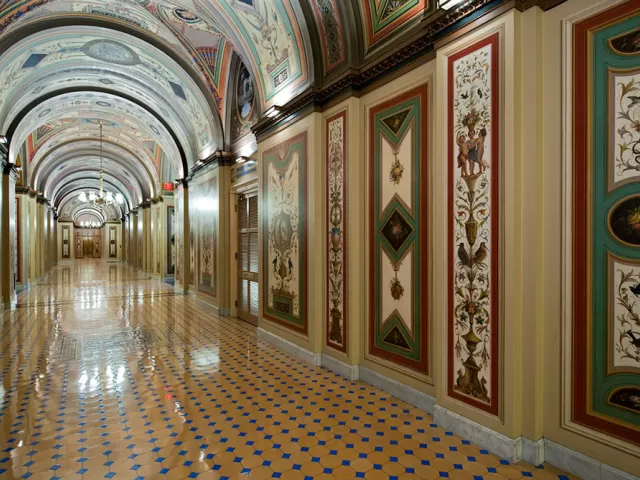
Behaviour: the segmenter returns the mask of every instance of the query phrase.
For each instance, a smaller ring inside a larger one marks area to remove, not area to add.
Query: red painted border
[[[346,140],[348,131],[347,120],[347,112],[345,110],[326,119],[325,126],[326,183],[325,184],[326,205],[325,226],[325,235],[327,234],[329,223],[329,172],[330,168],[329,149],[329,124],[342,117],[343,121],[343,143],[342,147],[343,155],[343,224],[344,226],[342,234],[343,251],[342,255],[343,283],[342,287],[343,295],[343,345],[339,345],[334,343],[329,340],[330,323],[329,314],[331,308],[331,304],[329,299],[330,283],[328,273],[326,276],[326,285],[327,291],[326,303],[327,307],[326,318],[326,345],[337,350],[347,353],[347,295],[347,222],[348,218],[347,207],[347,142]],[[329,263],[330,240],[326,239],[326,268],[330,268]]]
[[[588,355],[586,315],[591,303],[587,296],[587,255],[588,250],[587,228],[589,211],[588,206],[589,199],[587,191],[588,143],[590,141],[588,116],[591,112],[588,88],[588,60],[589,38],[592,31],[600,29],[640,8],[640,0],[634,0],[584,20],[574,27],[574,62],[573,69],[574,89],[573,104],[574,138],[573,181],[574,194],[573,203],[573,270],[572,274],[573,292],[573,421],[638,444],[638,432],[589,414],[587,410],[587,381],[589,369],[587,367]]]
[[[365,20],[367,35],[367,47],[370,47],[380,40],[388,35],[395,29],[400,27],[415,17],[423,13],[428,5],[426,0],[420,0],[419,3],[388,25],[378,32],[374,34],[373,30],[372,19],[374,14],[370,7],[369,0],[363,0],[365,12]]]
[[[456,399],[497,416],[499,412],[500,397],[499,370],[501,362],[499,349],[500,335],[500,312],[499,271],[500,233],[499,229],[500,207],[499,203],[500,137],[499,99],[500,95],[499,68],[499,34],[496,33],[448,58],[448,115],[449,119],[448,152],[448,246],[448,314],[447,375],[448,395]],[[491,87],[493,96],[491,114],[491,162],[491,237],[491,261],[490,284],[492,288],[491,297],[491,315],[493,319],[491,337],[491,403],[487,404],[456,392],[453,385],[454,363],[451,343],[454,333],[454,293],[453,288],[455,267],[452,252],[454,241],[454,190],[453,186],[455,166],[454,157],[453,126],[453,95],[454,85],[453,68],[454,62],[487,45],[491,45]]]
[[[374,214],[375,190],[375,116],[380,112],[417,96],[421,98],[420,107],[422,130],[415,135],[420,135],[421,144],[421,160],[420,196],[421,216],[418,220],[420,224],[420,239],[421,269],[423,276],[422,289],[413,293],[422,299],[420,313],[421,332],[420,337],[420,361],[417,362],[376,347],[375,342],[376,314],[373,302],[370,303],[369,322],[369,353],[382,358],[425,374],[429,373],[429,330],[430,326],[429,315],[429,284],[428,280],[429,264],[429,253],[428,226],[429,222],[428,203],[429,186],[428,165],[429,132],[428,103],[429,85],[425,84],[381,104],[370,110],[369,119],[369,196],[370,200],[369,213],[370,217],[369,234],[369,263],[371,271],[369,283],[370,299],[376,299],[375,286],[373,279],[373,272],[375,264],[375,251],[376,219]]]
[[[299,218],[304,218],[303,222],[299,222],[299,229],[301,224],[304,234],[304,238],[302,244],[304,247],[304,253],[303,258],[299,259],[301,265],[300,269],[302,273],[302,287],[299,295],[303,295],[307,296],[306,301],[304,303],[304,309],[300,312],[300,316],[303,320],[303,326],[301,327],[266,313],[266,309],[267,287],[266,282],[262,282],[261,295],[263,295],[263,317],[285,328],[308,335],[308,315],[307,317],[309,299],[308,299],[307,265],[308,253],[308,216],[306,212],[300,212]],[[308,159],[309,154],[308,147],[308,135],[306,130],[276,145],[265,151],[262,155],[263,169],[266,164],[264,160],[267,156],[276,152],[286,145],[288,155],[292,144],[302,140],[304,144],[305,161],[302,183],[298,189],[302,191],[303,199],[303,209],[307,208],[307,184],[308,168],[309,164]],[[266,191],[266,187],[268,180],[263,170],[263,196]],[[264,228],[264,223],[266,219],[267,212],[262,211],[263,217],[261,220],[260,229]],[[269,268],[264,266],[264,257],[263,260],[263,268]]]
[[[327,38],[327,34],[324,28],[323,18],[318,5],[317,4],[318,0],[311,1],[313,10],[322,34],[320,35],[323,48],[323,53],[325,72],[326,74],[345,61],[345,57],[344,53],[345,45],[343,34],[343,25],[340,19],[340,14],[338,6],[334,0],[329,0],[332,4],[336,14],[335,19],[339,27],[340,40],[342,48],[341,58],[333,63],[329,63]]]

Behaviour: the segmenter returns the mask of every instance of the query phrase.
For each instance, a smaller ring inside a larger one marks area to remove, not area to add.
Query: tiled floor
[[[356,478],[377,479],[415,478],[432,479],[440,477],[471,480],[530,477],[565,480],[565,476],[551,467],[537,468],[527,464],[513,465],[434,425],[430,415],[365,384],[348,382],[326,370],[311,367],[257,340],[255,328],[238,320],[219,319],[192,297],[175,294],[172,287],[121,265],[88,260],[57,267],[47,278],[19,297],[18,309],[2,314],[0,345],[2,384],[0,388],[0,478],[169,479],[249,478],[254,479]]]

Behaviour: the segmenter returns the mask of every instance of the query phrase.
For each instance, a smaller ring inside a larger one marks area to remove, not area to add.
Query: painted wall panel
[[[574,30],[573,114],[574,124],[572,261],[573,265],[573,328],[572,333],[573,421],[640,446],[640,307],[640,227],[640,178],[635,167],[640,156],[640,139],[637,126],[640,121],[640,105],[637,100],[640,89],[640,48],[637,42],[640,1],[636,0],[623,4],[578,23]]]
[[[198,282],[197,287],[199,291],[217,299],[218,253],[218,171],[217,169],[199,178],[194,189],[197,193],[197,201],[194,213],[196,220],[195,224],[197,240]]]
[[[189,263],[188,282],[189,286],[196,286],[197,266],[197,254],[198,256],[196,239],[197,235],[196,229],[197,229],[197,207],[199,196],[199,191],[196,189],[190,187],[189,194],[189,201],[188,205],[189,211],[189,225],[188,238],[184,240],[189,242]]]
[[[371,109],[369,117],[370,167],[370,269],[371,273],[370,288],[369,353],[373,355],[424,374],[429,371],[428,260],[428,103],[428,85],[425,84]]]
[[[449,300],[448,391],[450,396],[496,415],[499,411],[499,300],[498,296],[499,240],[499,79],[499,34],[495,34],[448,58],[449,108],[449,190],[448,209],[449,239]]]
[[[175,251],[176,255],[175,260],[175,272],[177,281],[183,284],[185,281],[183,269],[183,258],[184,253],[183,246],[184,221],[183,214],[183,198],[182,187],[176,191],[175,200],[175,209],[174,213],[175,223]]]
[[[262,232],[263,278],[261,289],[263,297],[263,316],[287,328],[305,333],[308,331],[307,314],[307,273],[306,269],[307,251],[306,174],[308,150],[307,132],[304,132],[264,152],[262,160],[263,176],[263,208]]]
[[[331,347],[344,352],[347,352],[347,303],[346,278],[347,256],[347,234],[346,230],[347,222],[346,198],[347,178],[347,115],[346,110],[326,119],[326,185],[327,241],[326,263],[327,295],[326,344]]]

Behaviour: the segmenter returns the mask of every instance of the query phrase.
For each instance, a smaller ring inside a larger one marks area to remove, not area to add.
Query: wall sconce
[[[465,0],[440,0],[439,4],[439,8],[446,10],[448,10],[459,4],[463,2]]]
[[[281,111],[283,109],[279,106],[274,105],[265,111],[265,115],[270,118],[276,117]]]

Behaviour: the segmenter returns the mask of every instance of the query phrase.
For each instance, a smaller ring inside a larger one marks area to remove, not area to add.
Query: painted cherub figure
[[[477,140],[478,160],[479,165],[482,173],[483,172],[490,167],[484,158],[485,140],[487,135],[487,131],[484,127],[479,131],[479,136]]]
[[[469,150],[465,135],[461,134],[457,138],[456,142],[459,148],[459,153],[457,159],[457,165],[461,170],[461,175],[464,177],[469,175],[468,164],[469,160],[468,159]]]

